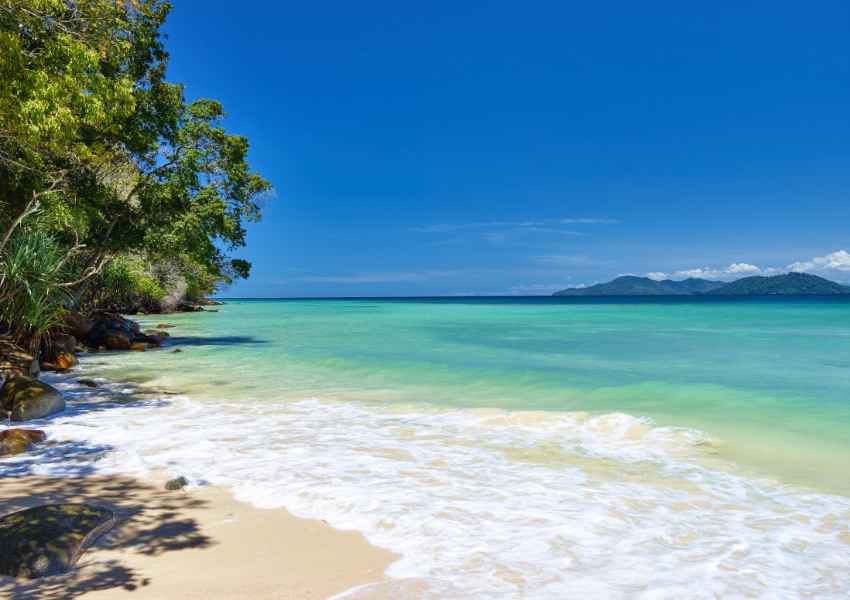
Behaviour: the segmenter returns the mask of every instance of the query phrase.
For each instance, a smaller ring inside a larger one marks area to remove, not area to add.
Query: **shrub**
[[[0,255],[0,322],[9,333],[33,352],[37,352],[50,330],[61,328],[62,318],[65,313],[65,306],[70,297],[66,290],[61,286],[65,272],[64,252],[54,236],[36,227],[22,227],[17,230]]]

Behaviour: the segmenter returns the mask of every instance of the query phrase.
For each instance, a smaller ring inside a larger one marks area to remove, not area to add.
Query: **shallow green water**
[[[754,474],[843,493],[850,492],[847,469],[850,464],[850,301],[825,298],[730,300],[617,299],[589,300],[536,298],[529,299],[355,300],[233,300],[216,313],[179,315],[166,319],[178,324],[175,343],[183,346],[183,354],[150,353],[133,361],[137,378],[153,378],[195,395],[260,402],[310,397],[404,403],[427,403],[457,407],[498,407],[513,410],[620,412],[651,418],[657,425],[696,428],[711,437],[719,456]],[[145,325],[154,325],[165,318],[158,317]]]
[[[526,599],[575,598],[846,598],[850,583],[850,302],[835,299],[683,300],[588,300],[514,299],[231,301],[217,312],[145,318],[145,326],[174,322],[172,347],[155,351],[85,355],[77,371],[45,377],[66,395],[67,411],[33,425],[45,430],[51,443],[36,451],[0,461],[0,476],[109,474],[186,476],[192,485],[215,484],[231,489],[236,498],[264,508],[285,507],[295,515],[362,532],[369,541],[399,555],[383,580],[345,597]],[[97,389],[79,384],[79,376],[96,378]]]

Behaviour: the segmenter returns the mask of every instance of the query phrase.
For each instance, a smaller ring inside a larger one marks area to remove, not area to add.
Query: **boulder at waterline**
[[[101,339],[101,344],[109,350],[129,350],[131,344],[130,337],[125,333],[121,331],[108,331]]]
[[[162,336],[142,334],[139,334],[133,338],[132,343],[145,343],[155,347],[161,347],[164,343],[166,338]]]
[[[12,428],[0,432],[0,456],[5,456],[19,454],[28,450],[33,445],[43,441],[46,437],[45,433],[40,430]]]
[[[97,388],[98,384],[93,380],[89,379],[78,379],[77,382],[78,383],[85,386],[92,388]]]
[[[87,338],[91,331],[94,324],[92,320],[76,312],[70,312],[65,315],[64,320],[68,332],[77,339],[80,340]]]
[[[51,371],[62,371],[67,370],[77,365],[78,361],[75,354],[66,352],[61,352],[55,356],[55,357],[48,361],[47,360],[42,362],[41,366],[43,370]]]
[[[177,326],[174,324],[169,323],[165,323],[163,324],[159,324],[157,325],[157,329],[175,328]]]
[[[104,508],[83,504],[54,504],[40,506],[13,513],[0,518],[0,574],[20,578],[35,578],[64,573],[72,568],[86,548],[115,524],[115,517],[112,511]]]
[[[77,346],[77,340],[74,335],[60,334],[58,335],[54,335],[50,341],[50,344],[55,354],[64,353],[75,353]]]
[[[170,491],[174,491],[179,490],[188,485],[189,481],[183,476],[181,476],[174,479],[167,481],[165,485],[165,489]]]
[[[21,375],[8,378],[0,390],[0,406],[4,413],[10,412],[12,421],[20,421],[41,418],[65,409],[65,402],[60,392],[51,386],[30,377]]]
[[[130,350],[144,352],[148,349],[148,344],[143,342],[135,342],[130,344],[129,349]]]
[[[144,335],[149,336],[164,338],[170,337],[170,333],[164,330],[154,329],[156,330],[148,330],[144,331]]]

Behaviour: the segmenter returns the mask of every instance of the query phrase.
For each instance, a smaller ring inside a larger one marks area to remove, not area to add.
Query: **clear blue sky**
[[[297,296],[548,293],[560,287],[606,280],[623,273],[683,275],[694,268],[721,277],[796,267],[850,281],[850,118],[850,2],[482,2],[234,2],[178,0],[168,23],[171,80],[185,82],[189,98],[210,97],[221,100],[229,114],[228,129],[250,137],[252,163],[277,189],[261,223],[249,227],[248,247],[238,254],[254,263],[253,277],[224,292],[231,296]]]

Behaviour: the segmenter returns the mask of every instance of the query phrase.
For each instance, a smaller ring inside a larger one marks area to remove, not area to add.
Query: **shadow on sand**
[[[185,511],[207,507],[205,502],[180,492],[169,492],[131,477],[108,477],[50,479],[34,477],[5,477],[0,480],[0,514],[6,514],[41,504],[72,502],[84,502],[113,509],[119,521],[113,530],[100,538],[70,573],[31,581],[0,577],[0,597],[21,600],[55,600],[73,598],[92,591],[119,588],[134,590],[149,584],[150,580],[117,560],[98,560],[93,550],[102,549],[130,551],[147,555],[158,555],[169,552],[209,546],[214,542],[202,533],[196,520],[185,516]]]
[[[207,503],[182,492],[167,491],[158,486],[126,476],[97,476],[95,464],[100,457],[113,450],[113,446],[89,444],[79,441],[50,442],[45,443],[24,454],[0,459],[0,516],[42,504],[75,502],[107,507],[116,513],[118,524],[100,539],[82,557],[70,573],[31,581],[0,576],[0,598],[56,600],[74,598],[88,592],[118,588],[134,590],[149,584],[149,580],[118,560],[98,558],[95,549],[119,550],[148,555],[155,555],[192,548],[205,548],[214,543],[202,532],[196,520],[185,515],[187,511],[206,508]],[[26,422],[25,427],[39,428],[56,419],[117,408],[148,407],[169,402],[161,399],[162,391],[141,389],[130,384],[120,390],[105,388],[90,389],[74,384],[74,378],[64,379],[63,393],[68,401],[66,410],[50,417]],[[45,477],[38,474],[61,473],[62,477]]]

